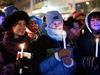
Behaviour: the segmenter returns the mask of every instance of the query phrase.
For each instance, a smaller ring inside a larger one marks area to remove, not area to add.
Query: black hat
[[[13,27],[11,26],[15,26],[13,25],[20,20],[24,20],[28,26],[29,22],[29,17],[27,13],[23,11],[17,11],[15,12],[11,15],[5,18],[5,21],[3,23],[3,29],[4,31],[8,31]]]

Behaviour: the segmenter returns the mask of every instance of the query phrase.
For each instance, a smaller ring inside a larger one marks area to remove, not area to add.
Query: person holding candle
[[[75,54],[77,66],[77,70],[75,75],[99,75],[100,73],[100,40],[99,42],[100,34],[100,8],[97,8],[93,9],[90,13],[86,15],[85,22],[87,27],[89,31],[88,33],[84,35],[80,40],[79,38],[78,45],[78,49],[77,49]]]
[[[5,22],[4,20],[3,25],[4,36],[2,42],[0,42],[0,75],[21,75],[19,74],[24,75],[40,75],[39,66],[37,59],[38,61],[38,58],[36,56],[37,52],[39,55],[39,51],[38,53],[35,49],[31,48],[32,43],[33,45],[32,37],[31,39],[28,35],[28,32],[26,32],[26,29],[29,24],[30,19],[27,13],[23,11],[17,11],[15,12],[11,15],[5,18]],[[24,45],[21,45],[22,44]]]
[[[73,51],[71,46],[67,46],[66,41],[67,34],[63,29],[63,19],[61,15],[58,11],[50,11],[48,12],[47,12],[45,16],[46,20],[46,26],[43,26],[46,28],[44,28],[46,32],[46,34],[42,34],[37,41],[37,43],[35,44],[38,50],[42,51],[45,50],[44,52],[45,56],[40,64],[40,68],[42,75],[72,75],[73,71],[75,67],[75,63],[73,59],[72,51]]]

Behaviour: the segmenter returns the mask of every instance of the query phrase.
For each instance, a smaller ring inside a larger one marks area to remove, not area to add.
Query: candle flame
[[[99,38],[96,38],[96,41],[99,41]]]
[[[24,43],[23,43],[21,44],[20,45],[21,49],[24,49]]]

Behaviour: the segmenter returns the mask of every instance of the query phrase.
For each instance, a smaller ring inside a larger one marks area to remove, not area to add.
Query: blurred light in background
[[[91,3],[87,2],[86,1],[86,5],[89,5]]]

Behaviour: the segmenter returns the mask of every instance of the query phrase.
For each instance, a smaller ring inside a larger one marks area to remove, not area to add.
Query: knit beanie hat
[[[46,23],[47,25],[51,25],[54,21],[61,21],[63,24],[63,19],[61,15],[58,11],[51,11],[47,12],[48,13],[44,16],[46,17]]]

